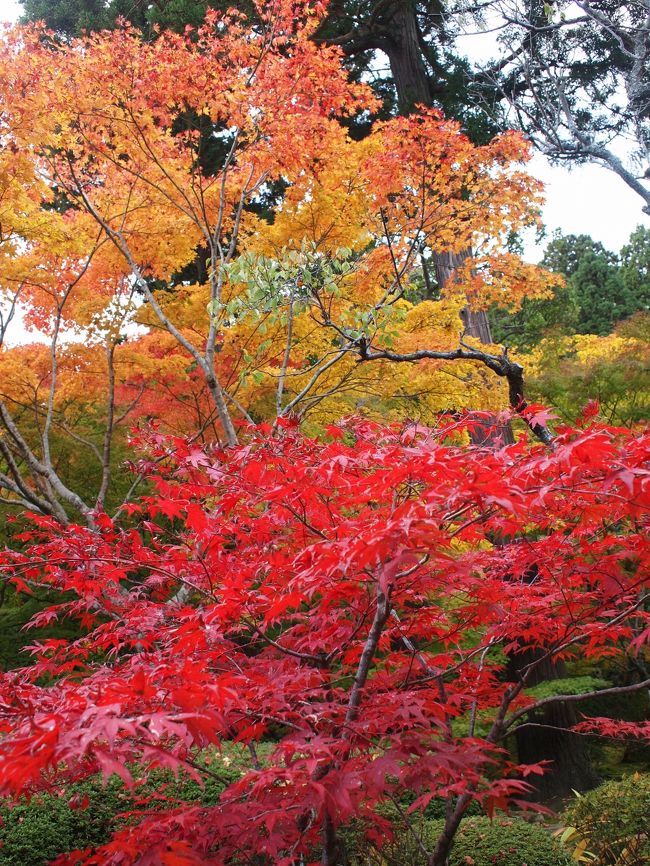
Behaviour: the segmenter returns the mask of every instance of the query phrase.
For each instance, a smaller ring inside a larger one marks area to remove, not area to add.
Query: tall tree
[[[650,281],[648,277],[650,261],[649,231],[639,225],[618,256],[586,235],[562,235],[558,230],[547,247],[540,264],[561,276],[552,299],[524,299],[520,310],[510,315],[504,309],[493,308],[491,315],[497,341],[510,344],[521,350],[530,351],[546,337],[579,334],[609,335],[619,323],[636,314],[650,310]]]
[[[594,256],[587,256],[581,262],[571,280],[579,300],[580,310],[576,332],[605,335],[611,332],[615,323],[633,312],[630,298],[618,268],[607,263],[601,258]]]
[[[555,161],[595,162],[615,173],[638,197],[643,211],[650,215],[650,4],[647,0],[585,0],[546,2],[534,0],[525,3],[497,0],[489,9],[491,27],[501,27],[499,57],[483,66],[483,73],[473,81],[474,93],[484,93],[486,110],[490,111],[496,97],[510,106],[512,122],[529,135],[537,148]]]
[[[362,71],[371,71],[378,50],[383,52],[389,61],[391,77],[378,76],[376,82],[378,92],[387,98],[384,111],[392,113],[391,96],[400,114],[409,114],[417,104],[441,106],[463,121],[466,127],[479,140],[500,117],[499,108],[501,98],[510,96],[501,84],[511,58],[501,59],[476,76],[458,58],[453,49],[453,35],[458,32],[452,7],[437,3],[399,2],[384,1],[377,3],[331,3],[327,17],[313,37],[329,44],[340,45],[348,57],[358,79]],[[433,251],[434,269],[438,285],[453,294],[455,279],[460,279],[470,253],[469,246],[463,249],[451,243],[447,250],[439,247]],[[485,343],[493,342],[486,311],[470,296],[463,314],[466,333]],[[529,31],[524,26],[524,34],[511,53],[524,59],[535,56],[537,41],[529,38]],[[468,85],[473,82],[489,87],[490,109],[485,111],[485,102],[467,99]],[[435,357],[436,349],[420,350],[410,355],[401,352],[400,361]],[[515,402],[522,399],[521,388],[514,384],[514,373],[511,379],[510,398]],[[547,13],[536,8],[534,28],[547,28],[538,19]],[[543,77],[536,72],[534,86],[543,90]],[[364,358],[380,357],[364,348]],[[422,267],[427,269],[427,256],[423,246]],[[383,347],[380,356],[387,359],[389,350]],[[500,369],[505,370],[503,356]]]
[[[632,233],[627,243],[622,247],[620,252],[621,272],[626,291],[629,293],[631,303],[635,310],[650,312],[650,228],[639,225]]]
[[[650,259],[648,248],[648,239],[650,232],[639,226],[632,234],[628,242],[621,250],[620,256],[605,249],[603,245],[584,235],[562,235],[558,233],[549,244],[542,259],[542,264],[551,270],[564,275],[567,279],[567,286],[577,306],[577,318],[573,326],[576,333],[609,334],[613,329],[615,324],[636,313],[646,311],[650,304],[650,287],[648,279],[648,266]]]
[[[67,323],[111,342],[110,360],[139,356],[137,341],[125,339],[124,322],[134,316],[170,341],[205,385],[220,438],[234,445],[241,421],[267,420],[333,405],[339,394],[350,395],[351,405],[372,386],[388,402],[408,404],[425,421],[432,411],[480,404],[490,378],[505,380],[514,406],[522,399],[520,368],[506,357],[460,342],[460,311],[469,301],[482,308],[491,301],[516,308],[526,294],[546,295],[550,275],[499,249],[512,231],[534,220],[539,186],[516,166],[529,152],[518,134],[502,135],[482,147],[474,146],[457,126],[431,110],[381,123],[361,141],[351,140],[335,116],[375,106],[369,89],[349,82],[338,49],[315,43],[312,15],[297,22],[293,5],[287,14],[251,31],[238,15],[222,28],[214,17],[197,33],[165,33],[149,43],[129,28],[56,45],[37,27],[6,36],[0,59],[0,94],[6,139],[4,185],[3,287],[7,298],[25,300],[51,336],[51,372],[36,414],[45,421],[38,454],[22,434],[5,402],[1,418],[21,461],[11,468],[14,488],[53,489],[46,511],[65,518],[61,497],[92,520],[93,503],[66,487],[52,466],[49,439],[58,403],[60,336]],[[410,303],[411,274],[420,273],[426,255],[474,248],[477,254],[442,300]],[[204,126],[191,120],[206,116],[220,133],[223,146],[204,160]],[[462,365],[452,390],[431,378],[445,360]],[[203,250],[203,279],[185,280],[182,269],[196,260],[197,248]],[[424,361],[416,391],[405,367],[395,367],[393,360]],[[280,208],[266,194],[277,180],[285,186]],[[151,341],[137,360],[147,370]],[[109,398],[107,420],[121,412]],[[103,379],[113,394],[112,374]]]
[[[588,257],[601,258],[606,264],[615,266],[618,260],[616,254],[606,249],[600,241],[594,241],[589,235],[563,235],[558,229],[545,249],[543,257],[544,266],[555,272],[563,275],[567,278],[571,278],[579,268],[583,260]]]

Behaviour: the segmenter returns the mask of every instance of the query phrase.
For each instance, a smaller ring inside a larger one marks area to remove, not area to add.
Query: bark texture
[[[594,787],[601,781],[592,766],[586,748],[584,737],[567,730],[577,723],[576,709],[572,703],[553,703],[540,708],[527,717],[526,726],[516,731],[515,736],[518,760],[522,763],[533,764],[545,760],[553,761],[549,770],[542,777],[535,777],[534,790],[529,799],[541,802],[551,802],[571,796],[573,791],[585,791]],[[529,682],[531,686],[565,677],[566,671],[563,663],[544,661],[535,667]],[[517,681],[521,671],[528,665],[537,661],[541,655],[540,651],[531,651],[511,656],[509,665],[513,681]]]
[[[428,105],[431,101],[431,95],[428,76],[422,53],[420,37],[416,14],[416,6],[414,0],[397,0],[387,5],[386,17],[387,21],[387,35],[385,49],[388,56],[392,75],[397,93],[398,105],[401,114],[408,114],[419,104]]]

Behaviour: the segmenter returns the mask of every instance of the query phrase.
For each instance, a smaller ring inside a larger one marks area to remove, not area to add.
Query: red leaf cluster
[[[516,683],[506,679],[507,657],[536,650],[544,659],[598,658],[644,650],[650,636],[648,510],[650,503],[650,436],[595,426],[562,432],[551,451],[522,441],[499,450],[458,447],[458,422],[440,430],[383,427],[354,419],[328,431],[328,441],[307,438],[289,424],[252,433],[247,445],[231,450],[202,450],[183,440],[150,435],[146,442],[153,491],[116,522],[101,514],[96,529],[60,525],[41,517],[24,537],[24,553],[6,552],[1,567],[20,586],[57,588],[67,599],[40,617],[77,617],[86,631],[76,642],[45,641],[32,646],[33,664],[0,678],[0,793],[10,795],[93,773],[117,774],[131,785],[130,763],[206,774],[198,753],[227,741],[275,741],[271,758],[227,788],[216,806],[155,809],[82,862],[88,864],[221,863],[256,852],[279,864],[314,858],[324,826],[373,815],[376,804],[412,790],[420,809],[434,796],[451,797],[461,812],[475,799],[489,812],[526,792],[525,776],[544,768],[512,766],[503,744],[536,702],[527,691],[527,668]],[[607,736],[618,726],[608,719]]]

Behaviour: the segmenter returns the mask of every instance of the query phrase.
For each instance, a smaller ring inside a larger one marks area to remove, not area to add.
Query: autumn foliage
[[[505,351],[464,334],[468,310],[519,309],[525,298],[546,298],[559,278],[524,262],[511,251],[510,237],[538,220],[541,186],[521,169],[530,147],[511,131],[479,147],[435,108],[372,124],[377,102],[367,86],[350,82],[340,50],[313,39],[325,10],[324,3],[258,2],[253,26],[240,11],[209,12],[202,27],[147,39],[129,26],[65,41],[38,25],[5,31],[0,48],[0,500],[23,513],[13,547],[0,555],[0,577],[18,597],[57,597],[30,622],[35,629],[67,619],[79,627],[74,639],[34,639],[29,666],[0,675],[0,796],[16,799],[93,776],[119,776],[133,791],[135,808],[103,848],[61,855],[59,866],[207,866],[341,864],[348,827],[380,847],[395,832],[416,835],[413,822],[434,799],[446,801],[444,828],[423,862],[443,866],[463,816],[473,804],[487,812],[525,806],[531,779],[549,766],[517,761],[511,743],[549,705],[579,703],[593,694],[538,694],[542,671],[580,659],[593,665],[646,659],[650,640],[648,527],[650,438],[641,432],[593,425],[594,410],[552,440],[546,410],[524,403],[522,368]],[[232,741],[250,750],[250,768],[211,805],[187,804],[141,783],[159,767],[206,781]],[[507,404],[546,445],[533,445],[523,434],[513,445],[468,446],[468,432],[492,422],[464,409],[502,411]],[[583,717],[580,732],[646,738],[648,725]],[[8,345],[9,324],[19,308],[49,342],[35,346]],[[134,422],[134,449],[115,492],[116,464]],[[447,281],[435,275],[436,256],[465,257]],[[647,689],[649,681],[635,674],[599,695]],[[357,141],[344,123],[362,118],[370,132]],[[77,449],[67,465],[57,441]]]
[[[94,347],[99,368],[107,346],[147,377],[151,355],[128,324],[138,320],[188,360],[181,369],[160,365],[175,394],[183,390],[189,365],[199,373],[223,440],[235,443],[237,421],[299,415],[323,424],[355,410],[370,393],[381,407],[430,422],[441,409],[506,406],[507,397],[490,372],[474,362],[460,362],[454,377],[440,372],[441,362],[423,362],[417,372],[387,363],[359,364],[358,339],[376,347],[456,349],[463,329],[460,313],[468,303],[477,309],[495,302],[516,310],[524,296],[546,296],[556,278],[503,250],[511,233],[537,220],[541,186],[519,168],[530,152],[522,136],[509,131],[481,148],[473,145],[458,126],[431,109],[376,125],[362,141],[351,140],[340,118],[370,114],[377,105],[368,87],[350,83],[339,50],[311,40],[321,7],[304,3],[260,5],[265,25],[251,28],[240,13],[210,13],[203,28],[180,35],[165,32],[147,43],[130,27],[62,43],[38,25],[7,32],[0,47],[0,98],[4,147],[0,160],[3,210],[0,249],[3,293],[29,306],[29,321],[60,341],[59,333],[71,328]],[[431,254],[470,249],[476,254],[441,298],[435,288],[417,291],[424,278],[435,283]],[[231,266],[261,255],[287,276],[267,283],[261,268],[252,283]],[[318,280],[319,265],[348,263],[333,281]],[[131,420],[149,412],[138,404],[130,409]],[[129,397],[114,396],[117,409],[130,406]],[[105,406],[105,389],[98,379],[97,400]]]
[[[206,777],[223,741],[276,743],[271,756],[229,787],[214,807],[150,801],[103,849],[59,861],[101,864],[239,863],[255,855],[270,863],[337,862],[340,826],[356,818],[376,840],[388,831],[375,806],[414,791],[416,812],[437,796],[449,800],[446,828],[428,862],[442,864],[460,819],[473,800],[489,812],[523,799],[527,775],[545,767],[514,765],[507,751],[508,739],[534,708],[563,698],[536,699],[529,689],[537,666],[550,660],[602,660],[647,652],[650,624],[647,608],[650,439],[623,430],[590,426],[562,431],[553,450],[521,442],[495,451],[454,445],[463,424],[451,421],[435,430],[416,426],[388,428],[353,420],[328,429],[328,442],[304,437],[293,423],[251,430],[248,445],[226,451],[150,434],[142,442],[154,492],[128,507],[116,522],[99,513],[96,530],[35,517],[35,527],[23,536],[29,553],[6,553],[2,567],[22,593],[46,586],[66,593],[65,600],[36,617],[39,624],[63,616],[79,619],[85,632],[77,641],[37,641],[30,666],[2,676],[0,777],[5,795],[44,789],[97,772],[133,783],[131,774],[162,766]],[[624,724],[622,733],[643,736],[643,726]],[[616,736],[618,723],[608,719],[607,735]],[[403,813],[404,833],[412,817]]]

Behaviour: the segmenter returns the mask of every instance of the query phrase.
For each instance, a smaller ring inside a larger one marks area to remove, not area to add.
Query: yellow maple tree
[[[505,406],[517,371],[500,350],[463,340],[462,308],[497,303],[516,310],[524,297],[547,295],[554,278],[506,251],[507,236],[538,220],[541,188],[520,166],[530,157],[527,143],[516,133],[503,134],[484,147],[474,147],[458,126],[431,109],[378,124],[361,143],[350,139],[338,118],[374,108],[374,98],[365,86],[349,83],[338,49],[317,44],[310,38],[318,22],[318,4],[260,4],[267,26],[252,29],[241,14],[210,12],[203,27],[183,34],[164,33],[147,43],[131,27],[60,43],[39,25],[6,32],[0,43],[0,128],[5,149],[18,157],[0,164],[0,181],[11,237],[0,251],[12,264],[0,283],[4,296],[28,303],[28,319],[51,337],[49,390],[44,411],[49,420],[66,393],[65,370],[76,369],[62,355],[81,351],[58,345],[64,328],[93,345],[91,357],[107,359],[96,393],[108,419],[141,388],[140,406],[162,381],[177,402],[185,385],[195,393],[195,406],[173,416],[189,426],[200,416],[225,443],[236,443],[238,420],[268,420],[292,414],[317,424],[352,411],[387,412],[430,422],[440,410]],[[475,253],[440,297],[428,276],[432,253],[471,249]],[[119,359],[130,357],[129,386],[120,387]],[[138,322],[149,330],[146,335],[127,323]],[[100,391],[108,387],[113,395],[107,403]],[[92,387],[80,372],[81,390]]]

